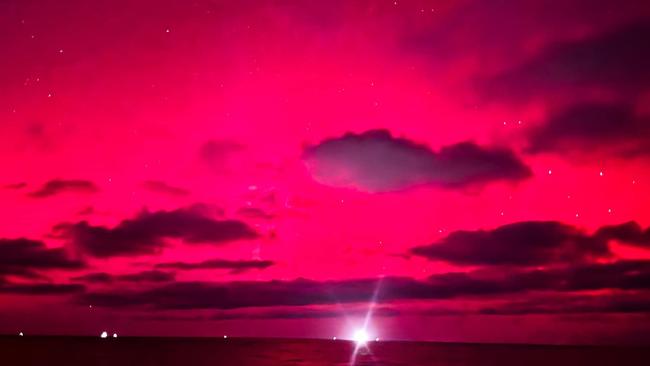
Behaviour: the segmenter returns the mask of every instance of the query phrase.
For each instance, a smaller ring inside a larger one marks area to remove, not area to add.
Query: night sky
[[[348,338],[366,322],[369,336],[387,339],[496,342],[635,343],[650,339],[650,8],[647,1],[564,0],[452,1],[152,1],[44,1],[6,0],[0,6],[0,333],[99,335],[104,330],[125,335],[254,336]]]

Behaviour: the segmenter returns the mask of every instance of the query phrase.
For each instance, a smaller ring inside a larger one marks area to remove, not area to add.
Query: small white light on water
[[[336,339],[337,341],[337,337],[335,336],[331,339],[335,341]]]
[[[23,332],[19,332],[19,336],[24,336]]]
[[[113,333],[112,337],[115,338],[119,337],[118,336],[117,333]]]
[[[105,331],[104,331],[100,334],[100,338],[106,338],[108,337],[108,333]]]
[[[226,339],[229,337],[226,335],[224,335],[223,338]]]

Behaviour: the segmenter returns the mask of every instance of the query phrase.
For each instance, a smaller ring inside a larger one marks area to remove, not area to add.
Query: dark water
[[[258,365],[348,365],[355,346],[347,341],[311,340],[187,338],[128,338],[108,339],[77,337],[0,337],[0,365],[13,366],[31,365],[48,366],[66,365],[129,366]],[[449,344],[402,342],[371,342],[366,350],[361,350],[356,358],[355,365],[428,365],[451,366],[482,365],[514,366],[615,365],[650,365],[650,349],[625,347],[573,347],[494,345]]]

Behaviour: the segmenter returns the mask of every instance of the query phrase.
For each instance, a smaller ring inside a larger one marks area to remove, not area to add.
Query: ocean
[[[650,366],[650,348],[630,347],[496,345],[488,344],[467,344],[381,341],[368,343],[367,348],[359,348],[354,363],[350,363],[356,346],[349,341],[228,338],[154,338],[126,337],[103,339],[96,337],[83,337],[8,336],[0,338],[0,366],[36,365],[41,366],[72,366],[83,365],[106,366],[144,366],[289,365],[389,365],[393,366],[408,365],[471,366],[479,365],[511,366],[641,365]]]

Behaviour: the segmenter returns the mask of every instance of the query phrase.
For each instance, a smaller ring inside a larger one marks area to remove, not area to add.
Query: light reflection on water
[[[161,366],[270,365],[314,366],[327,365],[350,365],[350,356],[355,349],[354,342],[326,340],[240,339],[229,337],[227,341],[216,338],[138,338],[120,337],[109,341],[94,337],[0,337],[1,365],[25,365],[74,366],[81,365],[112,366],[116,365]],[[354,360],[355,366],[374,365],[400,366],[405,365],[470,366],[482,365],[509,366],[620,365],[650,365],[650,349],[636,348],[527,346],[497,345],[445,344],[414,342],[393,342],[383,341],[369,343],[358,351]]]

